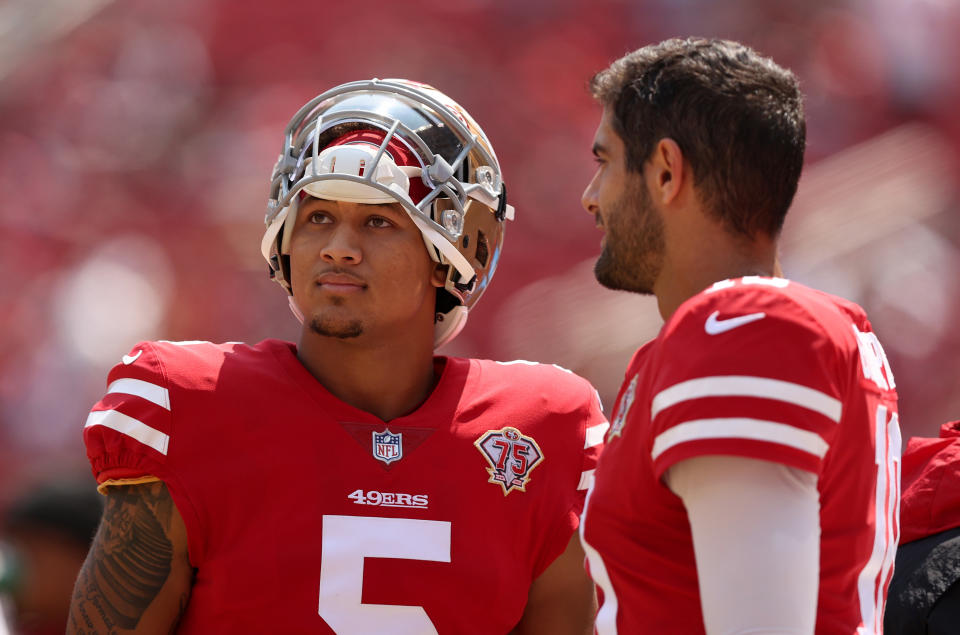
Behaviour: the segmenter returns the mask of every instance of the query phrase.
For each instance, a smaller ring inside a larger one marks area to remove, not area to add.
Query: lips
[[[328,272],[317,277],[317,284],[325,290],[346,292],[351,291],[358,291],[367,287],[366,283],[361,279],[355,276],[349,274],[337,272]]]

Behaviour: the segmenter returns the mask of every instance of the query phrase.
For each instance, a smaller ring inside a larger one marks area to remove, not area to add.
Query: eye
[[[389,220],[381,216],[372,216],[367,220],[367,224],[371,227],[376,228],[381,228],[392,227],[393,223]]]
[[[315,211],[310,214],[308,218],[308,222],[315,224],[325,224],[331,222],[330,218],[325,212]]]

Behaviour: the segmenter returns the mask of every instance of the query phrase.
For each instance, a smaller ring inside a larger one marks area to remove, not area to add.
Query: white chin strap
[[[288,304],[290,309],[293,314],[301,324],[303,323],[305,318],[303,313],[296,304],[294,299],[292,295],[288,295]]]
[[[466,325],[468,314],[467,308],[461,305],[457,305],[452,310],[447,313],[442,315],[442,321],[436,321],[434,329],[434,349],[438,348],[455,338],[462,330]]]

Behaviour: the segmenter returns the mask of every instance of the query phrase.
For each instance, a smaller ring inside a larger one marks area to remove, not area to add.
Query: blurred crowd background
[[[269,336],[295,340],[298,328],[280,288],[269,281],[259,251],[270,171],[279,153],[283,126],[304,101],[338,83],[373,77],[403,77],[431,83],[464,105],[487,132],[501,160],[517,218],[509,227],[497,277],[447,354],[555,362],[591,378],[610,408],[632,350],[656,333],[661,323],[653,300],[601,289],[591,273],[600,238],[578,200],[594,168],[589,148],[600,112],[585,88],[590,75],[629,50],[672,36],[703,35],[741,40],[796,72],[805,91],[808,122],[807,167],[782,240],[786,275],[865,305],[891,360],[900,392],[903,435],[935,436],[940,423],[960,416],[960,284],[960,6],[955,0],[423,0],[350,2],[283,0],[0,0],[0,501],[0,512],[43,483],[79,479],[93,486],[80,437],[87,410],[102,395],[108,369],[141,338],[259,341]]]

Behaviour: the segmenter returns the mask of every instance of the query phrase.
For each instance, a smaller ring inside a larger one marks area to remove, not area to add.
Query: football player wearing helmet
[[[589,633],[596,603],[575,529],[606,426],[595,391],[585,380],[554,366],[436,356],[433,350],[457,335],[497,268],[506,223],[513,218],[496,155],[486,135],[462,107],[430,86],[403,80],[369,80],[336,86],[302,106],[285,129],[280,157],[273,171],[262,252],[302,326],[297,344],[266,339],[258,344],[159,341],[138,343],[109,374],[107,393],[88,416],[84,432],[88,455],[108,506],[76,586],[70,632],[179,632],[388,633]]]
[[[595,274],[604,286],[655,295],[665,324],[656,338],[638,350],[627,370],[581,526],[590,571],[603,593],[596,626],[599,633],[723,633],[860,634],[879,633],[897,540],[899,433],[895,384],[886,356],[861,307],[777,276],[777,240],[801,173],[806,138],[801,97],[795,76],[741,44],[722,40],[674,39],[629,53],[593,78],[593,92],[604,108],[593,146],[599,168],[583,194],[583,205],[605,232]]]

